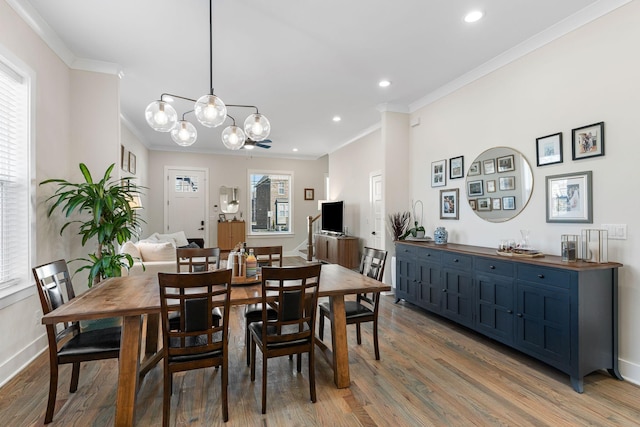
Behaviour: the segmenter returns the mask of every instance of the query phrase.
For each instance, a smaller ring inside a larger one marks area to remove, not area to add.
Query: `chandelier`
[[[214,94],[213,83],[213,21],[212,0],[209,0],[210,82],[210,92],[197,99],[166,93],[161,94],[160,99],[152,102],[146,107],[145,118],[150,127],[159,132],[170,132],[171,137],[176,144],[186,147],[192,145],[197,140],[197,128],[184,118],[188,114],[193,113],[200,124],[206,127],[215,128],[225,123],[229,118],[233,123],[224,129],[221,136],[224,146],[231,150],[237,150],[243,147],[247,138],[255,143],[266,139],[270,132],[270,122],[265,116],[261,114],[256,106],[251,105],[225,104],[219,97]],[[227,107],[250,108],[256,110],[245,119],[243,129],[236,125],[235,118],[228,114]],[[182,118],[178,121],[178,113],[171,103],[176,99],[194,102],[193,108],[182,114]]]

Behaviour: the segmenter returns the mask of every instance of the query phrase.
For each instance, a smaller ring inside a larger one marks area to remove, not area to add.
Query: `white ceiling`
[[[253,149],[253,155],[316,158],[334,150],[379,125],[381,104],[394,111],[412,111],[433,99],[629,1],[620,0],[214,0],[213,13],[213,82],[215,93],[228,104],[253,104],[272,121],[272,149]],[[166,133],[154,132],[144,121],[145,106],[165,92],[196,99],[209,91],[209,30],[208,1],[202,0],[6,0],[22,14],[71,67],[93,70],[121,69],[121,112],[126,122],[150,149],[227,153],[219,139],[223,126],[211,130],[195,124],[200,136],[191,148],[179,148]],[[474,8],[483,10],[486,16],[474,25],[463,22],[463,15]],[[250,111],[236,109],[229,112],[241,123]],[[192,108],[179,100],[176,105],[179,114]],[[376,83],[384,77],[393,83],[384,90]],[[339,124],[332,121],[334,114],[343,117]]]

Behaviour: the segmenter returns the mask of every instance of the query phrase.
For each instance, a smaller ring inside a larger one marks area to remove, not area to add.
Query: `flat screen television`
[[[324,202],[321,206],[321,230],[324,232],[342,234],[343,232],[343,212],[344,206],[343,201],[338,201],[334,202]]]

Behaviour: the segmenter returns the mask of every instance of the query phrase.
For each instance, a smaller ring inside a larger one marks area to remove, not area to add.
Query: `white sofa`
[[[170,234],[161,234],[155,233],[145,239],[135,242],[127,241],[122,247],[120,253],[127,253],[134,258],[134,264],[130,269],[122,268],[122,276],[133,275],[155,275],[160,272],[176,272],[176,247],[184,247],[190,245],[186,237],[184,231]]]

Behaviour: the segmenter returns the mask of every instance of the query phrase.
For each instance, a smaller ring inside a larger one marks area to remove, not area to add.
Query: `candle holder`
[[[582,248],[581,259],[587,262],[602,263],[608,263],[608,234],[607,230],[591,229],[585,229],[581,231]]]
[[[561,235],[561,251],[562,261],[569,262],[574,262],[577,260],[579,243],[579,235]]]

